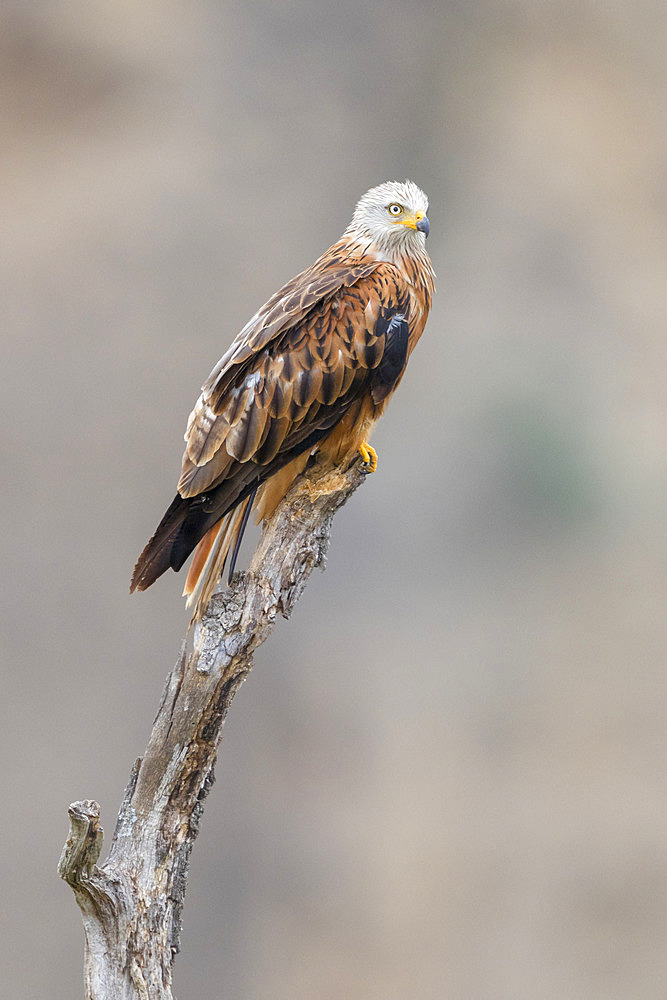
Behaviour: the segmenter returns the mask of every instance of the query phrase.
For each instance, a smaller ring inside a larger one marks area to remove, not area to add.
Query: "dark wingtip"
[[[143,550],[133,570],[130,585],[130,593],[137,591],[144,591],[169,568],[169,556],[164,547],[164,542],[157,538],[157,532]]]
[[[152,585],[172,564],[172,550],[190,506],[189,502],[177,494],[159,524],[155,532],[140,554],[133,571],[130,584],[130,594],[136,590],[143,591]]]
[[[135,565],[131,578],[129,590],[130,594],[136,591],[143,591],[147,589],[161,573],[157,573],[148,580],[144,579],[148,566],[143,558],[146,548]]]

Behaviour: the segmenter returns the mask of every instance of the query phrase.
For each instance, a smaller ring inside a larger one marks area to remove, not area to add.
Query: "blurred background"
[[[176,490],[186,419],[205,377],[245,320],[274,290],[339,236],[362,192],[385,179],[411,177],[428,192],[438,293],[425,335],[374,440],[381,466],[337,518],[327,572],[315,576],[291,621],[279,625],[233,705],[193,864],[174,988],[178,997],[350,1000],[563,1000],[664,998],[667,973],[667,599],[665,324],[667,316],[667,10],[662,0],[357,3],[67,0],[5,0],[0,46],[2,243],[0,281],[5,345],[2,384],[4,442],[2,798],[3,975],[7,997],[60,999],[82,996],[83,928],[70,890],[55,877],[71,800],[95,797],[109,838],[132,761],[141,753],[188,620],[173,573],[144,595],[127,594],[132,564]]]

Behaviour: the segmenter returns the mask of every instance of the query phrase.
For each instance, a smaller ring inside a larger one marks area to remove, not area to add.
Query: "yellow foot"
[[[376,451],[369,445],[365,442],[362,442],[358,449],[360,455],[363,461],[365,468],[362,470],[367,474],[373,473],[376,471],[378,463],[378,459]]]

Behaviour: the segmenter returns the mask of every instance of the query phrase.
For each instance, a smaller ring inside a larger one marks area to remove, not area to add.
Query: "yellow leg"
[[[370,474],[376,471],[378,463],[378,459],[376,451],[366,442],[362,442],[358,449],[360,455],[366,467],[364,471]]]

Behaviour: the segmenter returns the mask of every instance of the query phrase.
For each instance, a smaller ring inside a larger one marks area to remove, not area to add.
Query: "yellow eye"
[[[388,206],[387,210],[390,214],[396,217],[403,213],[403,207],[397,203],[393,203]]]

